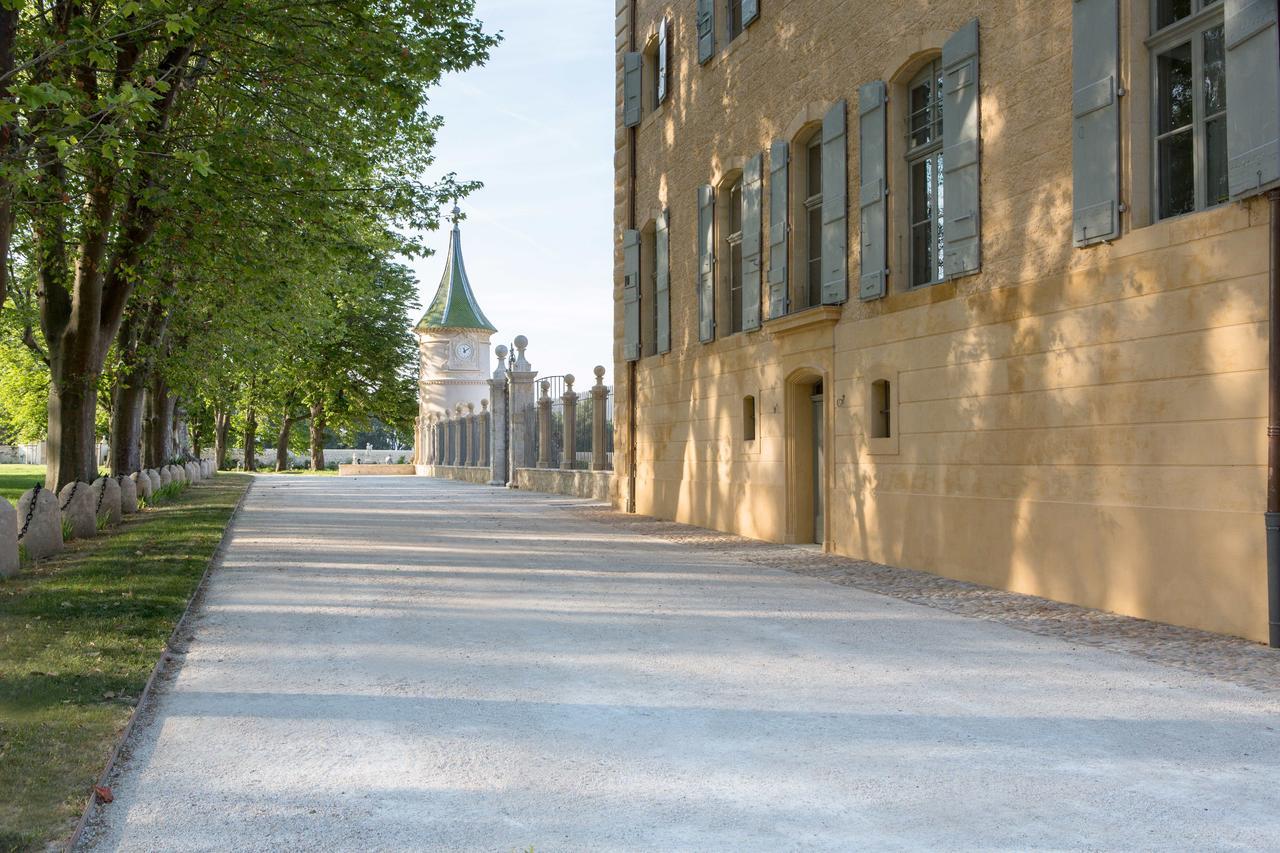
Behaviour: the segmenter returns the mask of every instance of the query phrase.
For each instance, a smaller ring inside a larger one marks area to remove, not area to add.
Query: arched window
[[[752,395],[744,396],[742,405],[743,413],[742,417],[743,423],[743,441],[754,441],[756,438],[756,398]]]
[[[910,285],[916,287],[936,283],[944,277],[944,246],[943,223],[944,190],[943,181],[943,144],[942,75],[939,61],[935,59],[924,67],[908,85],[907,121],[908,213],[910,267]]]

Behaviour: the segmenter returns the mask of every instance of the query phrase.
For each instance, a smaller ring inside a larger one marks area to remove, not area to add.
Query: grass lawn
[[[67,551],[0,583],[0,774],[0,851],[44,848],[47,842],[68,836],[168,638],[210,560],[237,501],[250,482],[250,475],[224,473],[126,521],[110,536],[69,544]]]
[[[45,475],[45,466],[38,465],[2,464],[0,468],[0,497],[6,498],[15,505],[23,493],[33,487],[36,482],[43,483]]]

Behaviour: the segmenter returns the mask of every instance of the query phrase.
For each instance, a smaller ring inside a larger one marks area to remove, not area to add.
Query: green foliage
[[[47,407],[49,376],[46,367],[31,349],[22,343],[20,325],[15,311],[0,311],[0,444],[19,444],[40,441],[45,437],[47,425]]]

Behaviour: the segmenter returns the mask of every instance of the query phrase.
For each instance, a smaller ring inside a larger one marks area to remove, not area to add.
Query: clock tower
[[[419,345],[419,417],[424,424],[429,416],[442,414],[457,404],[473,404],[478,412],[480,401],[489,396],[488,380],[492,377],[490,338],[497,331],[482,312],[472,290],[464,265],[460,239],[459,208],[453,210],[453,225],[441,282],[428,308],[414,329]]]

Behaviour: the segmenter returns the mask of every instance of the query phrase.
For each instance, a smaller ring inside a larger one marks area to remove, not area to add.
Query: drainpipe
[[[1265,516],[1267,555],[1269,646],[1280,649],[1280,189],[1273,189],[1268,194],[1270,205],[1269,318],[1269,398],[1267,503]]]
[[[626,513],[636,513],[637,422],[638,418],[637,391],[637,370],[635,361],[627,361],[628,410],[627,451],[627,482],[625,508]],[[628,209],[627,213],[628,229],[636,228],[637,210],[637,153],[638,127],[630,127],[628,131]],[[637,49],[636,29],[637,25],[637,0],[632,0],[629,4],[628,33],[629,50],[633,51]]]

